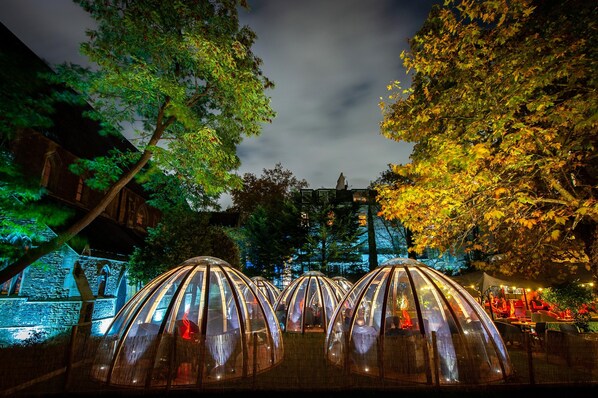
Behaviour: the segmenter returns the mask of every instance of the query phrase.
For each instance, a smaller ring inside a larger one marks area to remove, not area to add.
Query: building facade
[[[131,182],[121,191],[100,216],[79,234],[86,244],[82,249],[76,250],[68,244],[45,256],[13,278],[0,285],[0,345],[8,345],[30,340],[43,340],[62,333],[68,333],[75,324],[94,333],[101,333],[118,311],[137,289],[127,284],[126,261],[134,246],[142,243],[148,228],[156,226],[160,219],[160,212],[146,203],[148,196],[138,184]],[[89,159],[107,154],[109,149],[116,148],[126,151],[136,150],[124,137],[100,136],[98,123],[82,117],[85,107],[58,105],[52,117],[54,124],[46,130],[24,129],[15,133],[7,148],[14,155],[14,162],[20,165],[27,176],[37,178],[47,194],[43,200],[71,208],[76,219],[95,206],[103,196],[102,192],[92,190],[84,183],[84,179],[70,171],[69,167],[79,158]],[[3,25],[1,32],[2,61],[18,59],[25,60],[24,74],[50,70],[47,66]],[[3,237],[26,249],[31,243],[27,236]],[[47,228],[43,234],[49,240],[62,231]]]

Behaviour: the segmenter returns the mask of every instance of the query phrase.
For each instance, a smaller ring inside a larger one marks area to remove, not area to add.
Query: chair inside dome
[[[297,333],[314,332],[325,332],[335,308],[345,293],[340,286],[330,278],[318,271],[308,271],[290,283],[282,292],[275,304],[276,314],[282,331]]]
[[[512,374],[512,368],[506,347],[491,319],[480,305],[466,290],[446,276],[418,261],[410,259],[396,258],[384,263],[361,278],[338,305],[327,330],[326,343],[326,356],[328,361],[351,372],[402,382],[433,384],[479,384],[503,380]]]
[[[272,307],[265,296],[255,286],[250,279],[224,261],[213,257],[195,257],[152,280],[131,299],[116,316],[103,338],[93,364],[92,377],[112,385],[139,387],[181,387],[196,386],[221,380],[246,377],[266,370],[279,363],[283,356],[282,336]]]

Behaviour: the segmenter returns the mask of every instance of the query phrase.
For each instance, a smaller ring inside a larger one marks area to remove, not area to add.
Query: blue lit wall
[[[67,245],[60,249],[43,257],[39,261],[43,266],[33,265],[26,268],[23,272],[20,290],[17,295],[0,295],[0,346],[19,344],[35,341],[43,341],[63,333],[70,333],[73,325],[89,325],[92,334],[102,334],[115,315],[117,295],[128,289],[119,289],[120,283],[126,283],[125,262],[80,255]],[[103,277],[105,277],[104,295],[98,297],[98,291]]]

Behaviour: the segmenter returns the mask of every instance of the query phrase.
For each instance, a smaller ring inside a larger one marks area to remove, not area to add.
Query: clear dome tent
[[[281,292],[272,282],[265,278],[261,276],[256,276],[251,278],[252,281],[256,286],[267,298],[273,306],[275,302],[278,297],[279,297]]]
[[[464,288],[441,273],[414,259],[395,258],[384,263],[361,278],[338,305],[327,329],[325,348],[327,360],[351,373],[378,377],[389,381],[443,385],[452,384],[479,384],[502,381],[512,374],[512,368],[506,347],[493,322],[481,306]]]
[[[308,271],[290,283],[282,292],[275,304],[277,318],[281,326],[282,331],[303,333],[308,332],[325,332],[335,308],[345,293],[332,279],[317,271]]]
[[[272,307],[265,296],[253,284],[250,279],[224,261],[217,258],[204,256],[192,258],[154,279],[136,294],[119,312],[103,337],[94,360],[91,377],[111,385],[148,388],[173,387],[192,387],[221,380],[246,377],[269,369],[279,363],[283,357],[282,336]]]
[[[353,285],[353,283],[346,278],[342,276],[336,276],[331,279],[334,281],[346,292],[350,290]]]

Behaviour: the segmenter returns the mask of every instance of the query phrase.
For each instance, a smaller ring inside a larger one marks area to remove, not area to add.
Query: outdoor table
[[[520,321],[515,321],[510,323],[513,325],[519,326],[522,331],[531,331],[531,329],[534,329],[536,325],[536,322]]]

